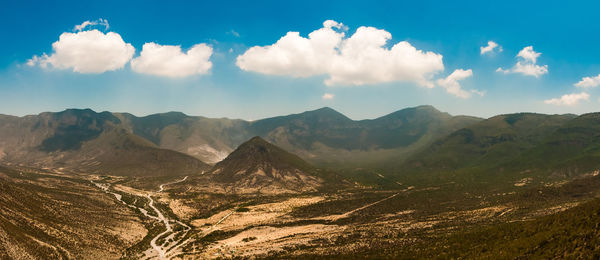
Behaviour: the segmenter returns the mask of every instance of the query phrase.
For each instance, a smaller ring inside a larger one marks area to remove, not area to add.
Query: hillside
[[[11,117],[4,117],[0,126],[0,133],[3,137],[0,143],[0,159],[6,162],[17,163],[45,168],[64,168],[78,172],[85,171],[92,173],[119,175],[174,175],[194,173],[208,169],[208,165],[186,154],[160,148],[145,139],[130,133],[121,127],[121,120],[108,112],[97,113],[88,109],[82,110],[71,109],[56,113],[43,113],[37,116],[28,116],[23,118]]]
[[[87,181],[67,178],[39,171],[18,171],[0,166],[0,245],[0,259],[112,259],[119,258],[124,250],[133,245],[145,235],[146,231],[135,213],[115,201],[103,192],[95,188]]]
[[[315,191],[321,189],[324,184],[330,187],[341,184],[341,179],[331,173],[328,173],[314,167],[295,155],[267,142],[263,139],[259,137],[254,137],[241,145],[225,159],[214,166],[214,167],[209,173],[212,180],[229,185],[235,190],[248,192],[253,191],[268,193],[302,192]]]
[[[401,160],[411,153],[441,137],[461,128],[482,120],[474,117],[454,116],[439,111],[431,106],[420,106],[412,108],[406,108],[376,119],[355,121],[330,108],[324,108],[303,113],[260,120],[251,123],[250,132],[263,138],[315,164],[339,169],[370,166],[378,164]]]
[[[195,174],[209,169],[210,166],[191,156],[171,150],[159,148],[150,142],[142,138],[122,130],[116,130],[114,131],[106,132],[95,140],[85,143],[80,150],[61,154],[61,158],[55,160],[56,163],[63,163],[66,165],[75,165],[80,169],[84,170],[91,173],[127,176],[170,175],[182,175]]]
[[[96,172],[103,170],[116,171],[123,175],[131,167],[125,166],[118,170],[117,162],[122,163],[127,149],[110,152],[117,147],[123,147],[126,140],[135,138],[136,150],[128,164],[138,163],[143,170],[136,169],[137,173],[157,171],[161,174],[168,172],[192,173],[192,166],[200,163],[191,161],[182,154],[188,155],[207,163],[214,164],[222,160],[238,146],[253,136],[259,136],[272,143],[287,150],[316,165],[340,169],[375,165],[392,161],[399,161],[436,139],[481,119],[461,116],[453,117],[430,106],[422,106],[401,110],[377,119],[355,121],[328,107],[306,112],[248,122],[243,120],[219,119],[191,116],[178,112],[172,112],[139,117],[126,113],[95,112],[89,109],[70,109],[55,113],[45,113],[24,117],[0,116],[0,135],[4,137],[0,142],[0,161],[16,163],[32,163],[36,166],[53,168],[83,166]],[[187,165],[183,169],[173,168],[175,162],[163,169],[151,163],[151,158],[163,158],[166,163],[176,158]],[[86,167],[97,163],[103,163],[106,167]],[[149,151],[140,153],[141,146]],[[199,165],[199,172],[205,168]]]
[[[576,117],[572,115],[547,115],[524,113],[496,116],[457,131],[439,140],[421,152],[413,155],[402,166],[397,166],[396,176],[418,182],[462,180],[477,183],[502,183],[510,185],[520,179],[526,179],[530,183],[556,182],[594,171],[600,167],[596,159],[600,139],[598,135],[598,114],[588,114]]]
[[[188,116],[179,112],[171,112],[167,113],[155,114],[143,117],[139,117],[126,113],[115,113],[116,116],[121,119],[123,128],[127,129],[131,133],[147,140],[159,147],[176,151],[193,156],[204,162],[213,164],[222,160],[238,145],[247,140],[249,135],[246,130],[248,122],[241,120],[233,120],[224,118],[216,119],[202,117]]]
[[[252,122],[222,118],[218,119],[192,116],[188,116],[182,113],[174,112],[138,117],[125,113],[115,113],[125,129],[152,142],[159,147],[174,150],[191,155],[205,162],[214,164],[223,159],[239,145],[253,136],[260,136],[266,140],[298,155],[304,159],[316,164],[337,167],[345,167],[349,164],[377,163],[387,160],[396,160],[437,138],[480,120],[474,117],[454,116],[441,112],[430,106],[403,109],[377,119],[356,121],[328,107],[301,113],[258,120]]]
[[[520,153],[541,143],[544,137],[553,132],[572,118],[572,116],[548,115],[521,113],[497,116],[461,129],[437,141],[423,151],[414,155],[409,159],[408,164],[414,171],[438,171],[478,165],[487,165],[494,166],[504,160],[518,157]]]
[[[562,175],[569,175],[596,170],[600,167],[599,159],[600,155],[600,113],[592,113],[579,116],[569,121],[554,131],[550,134],[545,136],[540,144],[524,153],[520,165],[538,170],[554,171],[555,174]]]
[[[483,259],[487,258],[520,259],[593,259],[600,257],[600,219],[599,215],[600,209],[600,200],[596,199],[559,213],[528,221],[501,224],[490,227],[484,227],[473,230],[452,235],[442,239],[435,244],[421,245],[416,247],[424,247],[423,251],[418,253],[421,257],[462,258]],[[390,252],[385,253],[389,256],[394,254]]]

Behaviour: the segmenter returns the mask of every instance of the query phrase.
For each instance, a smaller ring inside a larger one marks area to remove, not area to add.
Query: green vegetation
[[[249,209],[244,207],[240,207],[235,210],[237,212],[248,212],[251,210]]]
[[[596,114],[589,114],[576,117],[569,115],[545,115],[521,113],[493,117],[457,131],[437,141],[426,149],[413,155],[409,159],[397,166],[389,166],[384,174],[400,182],[410,185],[420,186],[454,182],[469,186],[469,189],[511,189],[511,185],[525,178],[530,178],[536,184],[566,180],[600,168],[600,164],[597,159],[600,155],[600,139],[597,133],[600,128]]]
[[[136,244],[126,249],[121,257],[123,259],[139,259],[141,253],[150,248],[150,241],[159,234],[165,231],[166,227],[161,223],[153,221],[148,221],[150,222],[145,222],[145,226],[148,232],[141,241],[137,242]]]
[[[390,243],[353,253],[353,257],[380,259],[406,258],[427,259],[437,258],[442,259],[455,258],[478,259],[552,259],[556,258],[565,259],[595,259],[600,257],[600,200],[595,200],[554,215],[542,217],[536,220],[501,224],[490,227],[481,227],[471,230],[448,235],[435,236],[410,246]]]

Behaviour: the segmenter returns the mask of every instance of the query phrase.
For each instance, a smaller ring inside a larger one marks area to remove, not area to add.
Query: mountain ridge
[[[408,111],[412,108],[400,110],[370,121],[360,120],[356,121],[329,107],[282,116],[252,121],[238,119],[212,118],[197,116],[189,116],[180,112],[169,112],[138,117],[128,113],[95,112],[90,109],[68,109],[57,113],[46,112],[35,115],[20,117],[0,117],[0,134],[16,140],[28,139],[31,144],[3,144],[0,140],[0,158],[20,157],[30,152],[40,152],[34,147],[42,147],[41,151],[46,153],[77,149],[85,142],[90,141],[98,137],[106,129],[118,128],[148,140],[159,148],[172,150],[189,155],[209,164],[214,164],[222,160],[239,145],[253,136],[259,136],[313,163],[321,165],[342,165],[355,162],[366,155],[377,153],[376,157],[387,158],[398,150],[411,150],[415,147],[420,147],[434,139],[481,119],[456,117],[441,113],[431,106],[423,106],[412,109],[426,111],[420,114],[421,120],[403,119],[401,111]],[[395,114],[397,121],[384,122]],[[399,122],[404,122],[402,127],[393,126]],[[36,125],[45,127],[36,131]],[[69,118],[62,121],[54,117]],[[405,127],[414,123],[414,127]]]
[[[245,192],[287,192],[313,192],[319,190],[327,180],[319,176],[319,170],[299,157],[284,150],[266,141],[260,137],[256,136],[242,144],[227,157],[222,161],[216,164],[208,173],[211,178],[217,182],[230,184],[236,190],[246,190]]]

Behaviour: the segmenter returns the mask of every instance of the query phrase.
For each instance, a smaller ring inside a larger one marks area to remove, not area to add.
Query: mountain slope
[[[597,259],[600,255],[600,219],[599,215],[600,209],[600,200],[596,199],[565,211],[530,221],[517,222],[501,224],[451,236],[436,247],[429,246],[440,250],[432,250],[431,255],[425,257],[486,259],[491,258],[515,259]]]
[[[116,202],[113,198],[90,185],[88,181],[45,173],[39,171],[15,170],[0,166],[0,235],[0,259],[116,259],[121,257],[123,251],[138,242],[146,232],[137,215],[124,205]]]
[[[569,175],[579,174],[599,169],[600,167],[600,113],[591,113],[579,116],[569,121],[548,135],[546,135],[540,144],[524,153],[519,164],[522,167],[526,167],[542,171],[553,171],[553,174],[565,177],[570,177]]]
[[[292,115],[260,120],[251,123],[249,132],[277,145],[315,164],[338,168],[350,168],[385,163],[398,160],[441,137],[461,128],[482,120],[474,117],[451,116],[447,113],[443,113],[430,106],[420,106],[412,108],[403,109],[377,119],[356,121],[350,119],[330,108],[325,108]]]
[[[66,168],[73,171],[118,175],[151,175],[184,174],[200,172],[209,168],[206,164],[186,154],[160,148],[145,139],[135,135],[122,128],[122,122],[119,118],[108,112],[97,113],[89,109],[71,109],[56,113],[43,113],[37,116],[28,116],[23,118],[11,117],[0,118],[0,135],[4,138],[0,139],[0,159],[7,162],[18,163],[44,168]]]
[[[125,113],[116,113],[115,115],[121,119],[123,127],[132,133],[148,140],[160,147],[188,154],[208,163],[215,163],[223,159],[238,145],[248,139],[249,135],[246,130],[248,123],[242,120],[223,119],[215,119],[202,117],[188,116],[179,112],[170,112],[168,113],[156,114],[143,117],[138,117]]]
[[[92,173],[128,176],[169,175],[182,175],[195,174],[210,169],[210,166],[195,158],[189,155],[166,149],[159,148],[150,142],[142,138],[121,129],[107,132],[102,135],[98,138],[83,145],[82,150],[86,153],[82,153],[78,151],[64,154],[62,158],[55,160],[58,162],[64,162],[68,165],[77,165],[78,168]]]
[[[297,156],[267,142],[259,137],[255,137],[241,145],[224,160],[216,164],[209,174],[217,182],[229,184],[236,190],[255,191],[269,193],[296,192],[303,192],[316,191],[328,182],[337,181],[333,175],[329,175],[312,166]]]
[[[374,144],[379,148],[387,149],[399,147],[405,147],[415,143],[425,136],[440,137],[444,135],[481,120],[475,117],[459,116],[454,117],[446,113],[441,112],[431,106],[420,106],[418,107],[403,109],[376,119],[359,121],[360,125],[368,130],[368,135],[363,138],[364,142],[368,144]]]
[[[417,171],[438,171],[446,169],[453,169],[478,164],[495,164],[518,155],[522,152],[540,143],[545,136],[551,133],[573,117],[570,116],[533,114],[526,113],[497,116],[461,129],[439,140],[423,151],[411,157],[408,164]]]
[[[397,178],[419,182],[449,182],[454,181],[478,183],[503,183],[509,186],[526,184],[516,184],[517,180],[523,180],[527,183],[536,183],[555,182],[569,179],[574,176],[591,172],[600,168],[600,163],[596,163],[600,154],[600,135],[597,134],[600,129],[598,114],[588,114],[577,117],[573,115],[546,115],[526,113],[497,116],[459,130],[437,141],[426,149],[410,157],[406,162],[395,169]]]
[[[481,120],[473,117],[454,117],[441,112],[429,105],[401,110],[373,120],[355,121],[328,107],[302,113],[259,120],[251,122],[223,118],[219,119],[191,116],[178,112],[172,112],[139,117],[125,113],[95,112],[89,109],[70,109],[56,113],[43,113],[38,115],[22,117],[0,116],[0,136],[4,137],[0,142],[0,160],[17,163],[36,162],[41,166],[50,162],[42,158],[49,156],[57,159],[62,153],[81,152],[83,157],[91,157],[90,152],[81,149],[86,142],[96,142],[104,136],[102,140],[108,141],[106,134],[117,129],[146,140],[146,147],[165,149],[192,156],[202,161],[213,164],[222,160],[239,145],[253,136],[258,136],[317,165],[339,168],[351,168],[367,166],[402,160],[420,148],[457,129]],[[118,134],[107,135],[117,138]]]

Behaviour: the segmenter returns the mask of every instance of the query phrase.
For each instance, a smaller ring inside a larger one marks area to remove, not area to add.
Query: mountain
[[[562,125],[554,131],[544,137],[540,144],[522,154],[522,160],[518,165],[539,171],[551,171],[554,176],[570,177],[574,175],[596,170],[600,168],[600,135],[600,113],[590,113],[576,117]]]
[[[109,112],[97,113],[89,109],[71,109],[56,113],[43,113],[37,116],[27,116],[23,118],[13,117],[1,117],[0,134],[3,138],[0,142],[0,160],[7,162],[25,164],[45,168],[65,168],[83,172],[117,175],[159,175],[196,173],[209,168],[206,164],[189,155],[158,147],[145,139],[130,133],[122,128],[121,120]]]
[[[143,117],[137,117],[133,115],[125,113],[114,113],[121,121],[123,127],[133,134],[141,137],[151,142],[159,147],[176,151],[193,156],[205,162],[213,164],[220,161],[226,157],[235,147],[249,138],[250,134],[247,133],[248,122],[242,120],[220,119],[214,119],[202,117],[189,116],[179,112],[170,112],[168,113],[156,114]]]
[[[77,165],[78,169],[97,174],[110,173],[111,175],[130,176],[159,175],[182,175],[195,174],[210,169],[209,165],[189,155],[171,150],[159,148],[150,142],[138,136],[126,132],[125,130],[120,129],[105,133],[96,139],[85,143],[80,150],[67,153],[61,154],[62,158],[55,160],[60,163],[66,161],[65,165]]]
[[[115,114],[126,128],[134,134],[145,138],[160,147],[177,151],[191,155],[205,162],[214,164],[223,159],[239,145],[253,136],[261,136],[266,140],[300,156],[304,159],[316,164],[338,167],[359,161],[365,157],[367,162],[375,159],[379,161],[392,157],[395,161],[398,153],[405,154],[437,138],[480,120],[473,117],[458,116],[454,117],[441,112],[430,106],[421,106],[401,110],[386,116],[371,120],[355,121],[328,107],[296,114],[263,119],[250,122],[223,118],[217,119],[190,116],[177,112],[172,112],[141,117],[136,117],[130,114],[122,113]]]
[[[259,137],[254,137],[242,144],[225,159],[215,165],[209,173],[214,181],[228,184],[237,191],[273,193],[290,192],[309,192],[319,190],[326,182],[335,180],[335,176],[326,173],[312,166],[297,156],[286,151],[270,143]]]
[[[254,136],[258,136],[316,165],[338,168],[351,168],[402,160],[408,155],[436,139],[481,120],[473,117],[455,116],[440,112],[429,105],[401,110],[377,119],[355,121],[330,108],[323,108],[298,114],[269,118],[250,122],[242,120],[189,116],[179,112],[171,112],[139,117],[126,113],[95,112],[89,109],[70,109],[60,112],[18,117],[0,115],[0,161],[16,163],[28,163],[43,167],[72,167],[99,172],[105,171],[128,175],[149,174],[184,173],[199,172],[208,168],[200,162],[191,160],[190,156],[200,161],[214,164],[224,159],[239,145]],[[122,158],[126,156],[134,159],[125,162]],[[135,168],[137,173],[126,173]],[[123,162],[131,165],[119,167]],[[142,167],[129,167],[135,164]]]
[[[260,120],[251,123],[249,132],[277,145],[315,164],[337,168],[350,168],[383,163],[397,160],[440,137],[481,120],[475,117],[453,116],[439,111],[431,106],[421,106],[404,109],[376,119],[355,121],[330,108],[324,108],[297,114]]]
[[[412,156],[409,162],[413,168],[425,171],[451,169],[459,167],[465,167],[475,164],[490,164],[499,163],[499,158],[505,159],[509,157],[517,156],[525,150],[541,142],[544,137],[551,133],[572,118],[572,116],[531,114],[531,112],[496,116],[456,131],[444,138],[437,141],[423,151]]]
[[[419,106],[419,107],[403,109],[379,118],[371,120],[363,120],[358,123],[367,130],[368,134],[362,139],[365,144],[375,145],[377,148],[388,149],[409,146],[425,139],[431,139],[443,136],[449,133],[479,121],[479,118],[466,116],[452,116],[447,113],[443,113],[431,106]]]
[[[530,178],[537,182],[549,181],[548,176],[555,180],[564,177],[566,172],[581,174],[597,169],[600,165],[594,163],[600,143],[598,114],[589,114],[580,116],[568,115],[547,115],[528,113],[519,113],[496,116],[461,129],[437,141],[420,152],[412,155],[402,164],[394,166],[398,177],[430,182],[434,179],[441,181],[449,181],[458,179],[491,183],[503,179],[503,183],[509,183],[507,180]]]
[[[454,116],[441,112],[430,106],[421,106],[401,110],[377,119],[356,121],[328,107],[296,114],[263,119],[250,122],[241,120],[221,119],[188,116],[177,112],[157,114],[139,118],[129,114],[115,114],[131,132],[145,138],[160,147],[188,154],[208,163],[216,163],[223,159],[239,145],[253,136],[259,136],[272,143],[298,155],[302,158],[318,165],[342,167],[350,163],[361,162],[364,157],[368,163],[374,159],[381,161],[391,157],[395,160],[423,145],[431,142],[436,138],[443,136],[480,120],[474,117]]]

